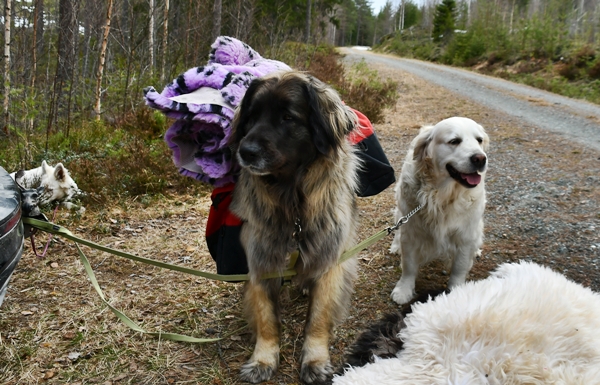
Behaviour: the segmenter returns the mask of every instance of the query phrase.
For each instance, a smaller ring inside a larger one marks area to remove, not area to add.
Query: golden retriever
[[[484,179],[488,164],[486,152],[489,144],[489,138],[482,126],[470,119],[461,117],[453,117],[441,121],[434,126],[423,127],[411,144],[395,188],[397,204],[395,215],[396,221],[421,204],[423,208],[414,215],[395,235],[390,251],[401,254],[402,275],[392,292],[391,297],[398,305],[412,300],[419,267],[435,259],[445,258],[451,267],[448,289],[463,283],[483,242],[483,217],[485,205],[485,194]]]
[[[246,317],[257,341],[252,356],[241,368],[241,379],[255,384],[272,378],[279,364],[280,323],[279,296],[282,279],[263,279],[264,274],[286,270],[291,252],[299,250],[300,255],[296,264],[297,280],[309,293],[309,306],[301,355],[300,380],[308,384],[323,383],[329,379],[333,371],[329,355],[329,338],[335,324],[343,319],[347,310],[356,273],[356,259],[350,259],[338,265],[338,259],[342,252],[351,247],[355,238],[357,218],[356,198],[358,157],[346,137],[356,124],[356,114],[343,104],[338,94],[316,78],[300,72],[291,71],[271,74],[254,80],[250,85],[233,120],[232,148],[242,166],[230,209],[244,221],[240,238],[247,257],[250,279],[245,287],[244,300]]]

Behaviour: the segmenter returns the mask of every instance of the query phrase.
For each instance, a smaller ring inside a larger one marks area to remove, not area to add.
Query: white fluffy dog
[[[518,384],[538,385],[555,384],[600,384],[600,295],[569,280],[548,268],[533,263],[503,264],[487,279],[458,286],[447,295],[443,294],[428,302],[412,304],[412,311],[403,320],[397,338],[401,345],[393,358],[377,359],[363,367],[347,367],[343,376],[333,378],[335,385],[381,385]],[[380,333],[374,342],[374,346],[385,342]]]
[[[9,174],[23,189],[38,189],[39,195],[38,204],[43,205],[52,202],[59,202],[69,209],[78,208],[81,212],[86,210],[82,207],[77,206],[70,202],[74,197],[82,193],[66,168],[59,162],[54,168],[48,164],[43,160],[41,166],[30,170],[22,170]]]
[[[490,140],[482,127],[471,119],[460,117],[453,117],[444,120],[433,126],[423,127],[411,144],[398,181],[395,188],[397,203],[395,214],[396,221],[420,205],[424,207],[415,215],[395,235],[390,251],[401,254],[402,275],[391,295],[393,300],[399,304],[408,303],[414,296],[415,282],[420,266],[435,259],[444,258],[452,265],[448,288],[464,283],[483,241],[483,216],[485,204],[484,176],[488,165],[486,152]]]

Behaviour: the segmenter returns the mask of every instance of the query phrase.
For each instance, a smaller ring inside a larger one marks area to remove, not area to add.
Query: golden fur
[[[402,275],[391,295],[393,300],[399,304],[407,303],[414,295],[415,282],[419,266],[438,258],[445,259],[451,266],[449,288],[465,282],[466,277],[472,266],[473,260],[483,241],[483,216],[485,205],[485,193],[484,180],[487,167],[486,153],[489,143],[489,139],[482,126],[468,118],[454,117],[442,121],[434,126],[423,127],[411,144],[395,189],[397,202],[395,214],[396,220],[422,204],[423,208],[415,215],[396,234],[390,250],[401,253],[402,263]]]
[[[268,75],[252,82],[235,116],[232,147],[242,168],[234,193],[232,211],[244,221],[241,234],[241,242],[247,255],[250,279],[246,285],[244,299],[246,317],[256,336],[256,345],[251,358],[241,369],[242,380],[254,383],[269,380],[276,370],[279,362],[280,318],[278,298],[282,279],[261,280],[263,274],[286,269],[290,254],[299,248],[300,254],[296,266],[298,283],[309,290],[310,298],[302,351],[300,378],[303,383],[314,384],[327,381],[333,370],[329,359],[328,342],[334,325],[344,318],[353,288],[356,266],[354,258],[338,265],[337,260],[343,251],[351,247],[355,237],[357,217],[355,201],[356,197],[358,160],[346,137],[356,124],[356,115],[344,105],[336,92],[315,78],[302,73],[292,71]]]

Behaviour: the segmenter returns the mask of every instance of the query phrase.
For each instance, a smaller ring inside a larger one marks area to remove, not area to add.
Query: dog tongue
[[[461,174],[461,177],[469,183],[469,184],[474,186],[479,184],[481,180],[481,175],[480,175],[477,173],[473,173],[471,174]]]

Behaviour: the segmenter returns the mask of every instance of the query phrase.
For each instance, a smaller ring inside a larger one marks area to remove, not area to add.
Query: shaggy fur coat
[[[548,268],[533,263],[503,264],[487,279],[458,286],[447,295],[443,294],[428,302],[413,305],[412,312],[404,318],[405,325],[398,335],[404,346],[392,359],[379,359],[363,367],[348,367],[342,376],[335,377],[333,383],[339,385],[357,385],[374,384],[378,385],[491,384],[556,384],[585,385],[600,384],[600,295],[571,281]]]

